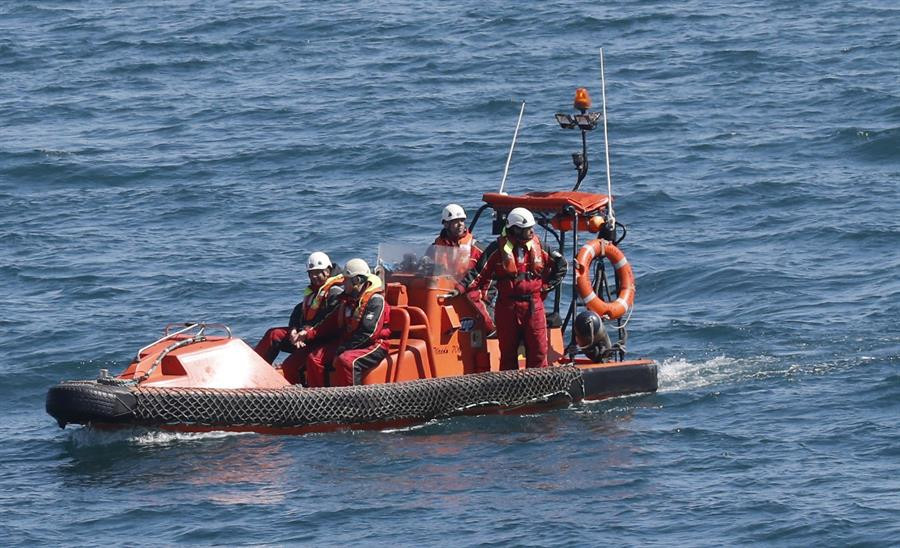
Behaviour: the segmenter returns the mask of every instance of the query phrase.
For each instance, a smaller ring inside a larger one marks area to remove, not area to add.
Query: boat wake
[[[725,356],[718,356],[702,362],[691,362],[681,358],[672,358],[666,359],[659,365],[659,392],[671,392],[689,390],[725,384],[731,384],[752,378],[756,379],[775,375],[782,376],[786,374],[790,368],[784,367],[782,362],[771,356],[757,356],[746,358],[732,358]]]
[[[159,446],[194,441],[205,441],[235,436],[253,434],[246,432],[230,432],[222,431],[193,433],[187,432],[174,432],[137,428],[109,431],[87,427],[71,430],[70,441],[78,448],[123,444],[141,446]]]

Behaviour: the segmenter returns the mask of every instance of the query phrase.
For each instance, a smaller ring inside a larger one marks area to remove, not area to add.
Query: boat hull
[[[89,425],[98,428],[147,427],[190,432],[217,431],[256,432],[274,434],[297,434],[348,429],[382,429],[403,427],[453,415],[508,414],[528,413],[565,406],[582,400],[596,400],[623,395],[655,391],[657,387],[657,365],[648,360],[613,364],[571,365],[476,374],[375,385],[309,389],[297,386],[269,389],[252,388],[228,389],[110,385],[97,381],[63,382],[51,388],[47,395],[46,410],[62,426],[71,423]]]

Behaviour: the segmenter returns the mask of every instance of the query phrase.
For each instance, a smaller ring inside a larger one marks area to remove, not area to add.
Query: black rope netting
[[[135,387],[131,392],[137,399],[132,413],[137,421],[151,424],[262,425],[277,427],[293,427],[319,423],[341,423],[346,424],[407,419],[426,420],[450,415],[468,408],[481,405],[519,406],[559,396],[578,397],[572,389],[583,393],[582,374],[577,367],[566,366],[479,374],[387,384],[311,389],[296,387],[273,389],[219,389]]]

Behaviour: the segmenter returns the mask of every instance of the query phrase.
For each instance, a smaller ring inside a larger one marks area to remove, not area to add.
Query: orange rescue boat
[[[543,230],[544,249],[555,249],[569,259],[570,284],[559,285],[546,299],[550,367],[526,369],[520,355],[520,370],[499,371],[499,342],[484,331],[477,311],[468,299],[454,295],[460,272],[451,265],[466,264],[459,248],[384,244],[379,247],[378,272],[383,278],[392,334],[389,356],[365,374],[362,386],[308,388],[290,385],[278,369],[272,367],[222,324],[189,323],[168,325],[160,339],[138,350],[132,363],[114,378],[104,370],[96,380],[62,382],[49,389],[45,407],[61,427],[73,422],[103,429],[139,426],[181,431],[250,431],[275,434],[295,434],[353,428],[376,429],[406,426],[448,416],[468,414],[526,413],[586,401],[657,390],[657,366],[651,359],[625,360],[626,325],[633,309],[635,287],[632,270],[619,246],[624,236],[624,226],[613,218],[609,195],[577,191],[587,171],[586,139],[582,138],[583,155],[575,157],[579,180],[572,191],[532,192],[521,195],[487,193],[469,228],[474,228],[484,211],[493,210],[493,234],[500,234],[508,212],[517,207],[529,208]],[[600,119],[575,99],[582,116],[556,115],[563,128],[580,127],[583,138]],[[607,282],[604,259],[609,259],[615,273],[615,285]],[[578,321],[581,306],[595,314],[587,324]],[[565,317],[560,314],[565,291],[570,291]],[[603,320],[614,327],[615,343],[603,325]],[[582,233],[591,234],[585,243],[578,245]]]

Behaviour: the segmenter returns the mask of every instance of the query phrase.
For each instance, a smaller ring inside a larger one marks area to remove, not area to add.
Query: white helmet
[[[329,257],[323,252],[317,251],[309,255],[307,262],[307,271],[318,270],[323,270],[332,267],[332,264]]]
[[[370,274],[370,269],[367,263],[363,259],[355,258],[347,262],[343,271],[343,276],[346,278],[351,278],[357,276]]]
[[[446,206],[443,210],[442,217],[442,221],[446,222],[458,219],[466,219],[467,216],[464,210],[461,206],[457,204],[451,203]]]
[[[507,217],[507,227],[512,227],[514,226],[522,228],[528,228],[533,227],[536,223],[533,215],[527,208],[517,207],[510,211]]]

